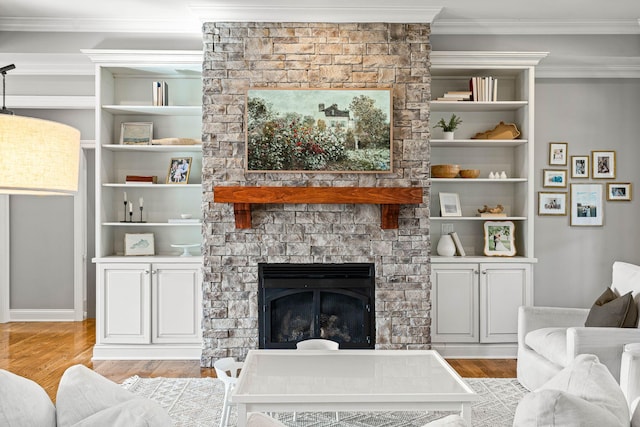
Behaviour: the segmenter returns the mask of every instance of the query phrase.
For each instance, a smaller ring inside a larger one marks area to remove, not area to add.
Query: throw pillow
[[[607,288],[602,295],[600,295],[591,308],[585,323],[586,327],[626,327],[631,328],[636,327],[637,322],[638,310],[631,292],[619,297],[614,292],[611,288]]]
[[[4,426],[21,427],[56,427],[56,410],[51,400],[43,388],[33,381],[19,376],[4,370],[0,370],[0,425]]]

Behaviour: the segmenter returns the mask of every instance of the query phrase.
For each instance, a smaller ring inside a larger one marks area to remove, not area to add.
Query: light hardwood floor
[[[95,321],[91,319],[81,322],[21,322],[0,324],[0,369],[4,369],[33,380],[42,386],[53,400],[62,374],[70,365],[83,364],[114,381],[120,382],[133,375],[144,377],[215,377],[215,371],[211,368],[201,368],[198,361],[92,361],[92,348],[95,342]],[[516,361],[509,359],[449,359],[448,361],[462,377],[516,377]]]

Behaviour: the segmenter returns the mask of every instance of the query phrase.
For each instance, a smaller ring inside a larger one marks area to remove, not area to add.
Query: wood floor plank
[[[81,322],[20,322],[0,324],[0,368],[28,378],[40,384],[54,401],[60,378],[67,368],[76,364],[82,364],[91,368],[102,375],[116,382],[120,382],[134,375],[142,377],[215,377],[215,371],[211,368],[201,368],[198,360],[173,360],[91,361],[92,351],[95,341],[95,319],[89,319]],[[495,377],[510,378],[516,376],[516,361],[511,359],[447,359],[452,367],[463,377]]]

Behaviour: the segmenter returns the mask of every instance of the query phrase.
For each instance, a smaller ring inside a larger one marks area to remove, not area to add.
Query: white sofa
[[[571,363],[578,354],[595,354],[619,382],[620,376],[620,366],[624,344],[640,342],[640,328],[584,327],[590,309],[547,307],[520,307],[518,315],[518,348],[517,377],[520,383],[530,390],[535,390]],[[640,266],[622,262],[615,262],[613,266],[611,288],[618,296],[631,292],[637,305],[640,299]]]

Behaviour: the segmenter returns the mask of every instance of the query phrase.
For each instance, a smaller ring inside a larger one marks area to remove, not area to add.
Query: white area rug
[[[138,395],[154,399],[167,409],[177,427],[218,426],[224,389],[221,381],[213,378],[142,378],[135,376],[124,381],[123,387]],[[480,399],[472,407],[473,426],[484,427],[503,427],[511,426],[517,404],[527,391],[514,379],[466,379],[469,385],[480,395]],[[446,413],[402,412],[361,413],[341,412],[339,422],[335,422],[335,413],[298,413],[296,423],[292,423],[292,414],[284,413],[277,415],[278,419],[289,426],[323,427],[420,427],[428,422],[446,415]],[[229,425],[236,425],[236,412],[232,409]]]

